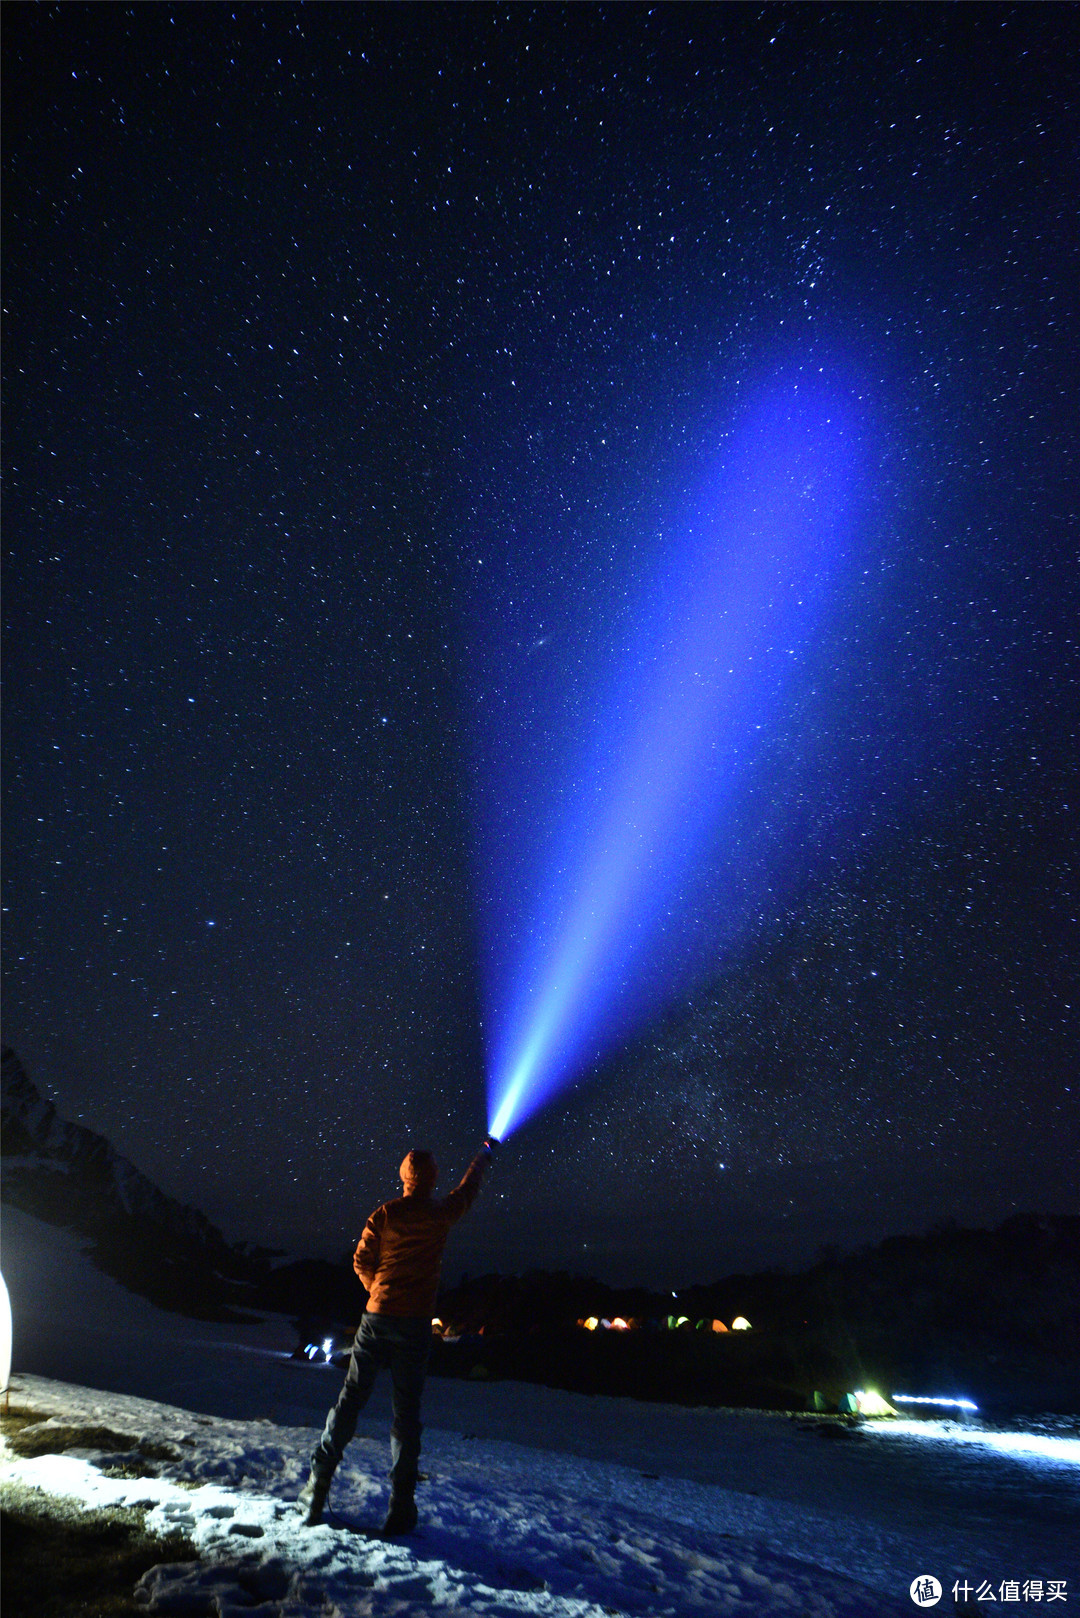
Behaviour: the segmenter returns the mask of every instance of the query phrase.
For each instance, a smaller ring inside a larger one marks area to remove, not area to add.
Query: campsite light
[[[856,1390],[850,1397],[854,1399],[858,1413],[865,1416],[895,1416],[896,1412],[888,1402],[875,1390]]]
[[[727,1333],[728,1329],[724,1322],[718,1318],[711,1321],[711,1330],[715,1333]]]
[[[977,1412],[978,1406],[970,1400],[935,1396],[914,1396],[893,1394],[891,1397],[894,1404],[913,1404],[958,1409],[971,1412]]]
[[[322,1350],[328,1360],[333,1349],[333,1341],[330,1337],[323,1341]]]
[[[582,1322],[585,1329],[589,1331],[595,1331],[599,1324],[598,1317],[589,1317]]]
[[[621,1331],[628,1331],[630,1328],[627,1321],[621,1317],[615,1317],[610,1324],[612,1330]]]
[[[745,1317],[739,1316],[732,1321],[731,1331],[746,1331],[752,1329],[749,1321]]]

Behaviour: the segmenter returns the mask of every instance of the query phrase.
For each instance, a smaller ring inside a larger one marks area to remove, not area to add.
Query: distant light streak
[[[941,1397],[916,1396],[892,1394],[889,1400],[895,1404],[913,1404],[957,1408],[967,1411],[977,1411],[978,1407],[974,1402],[964,1399]]]
[[[841,391],[801,380],[767,396],[738,432],[708,486],[698,492],[680,541],[657,570],[635,638],[595,710],[552,842],[522,862],[535,891],[531,908],[497,889],[520,885],[521,872],[489,871],[488,927],[489,1129],[502,1140],[573,1079],[674,987],[660,965],[670,915],[695,868],[712,858],[735,822],[738,792],[790,682],[795,656],[810,643],[845,543],[854,477],[853,429]],[[533,783],[541,813],[549,809],[541,784]]]

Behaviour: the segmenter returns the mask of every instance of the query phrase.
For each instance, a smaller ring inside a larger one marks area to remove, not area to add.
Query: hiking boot
[[[330,1485],[330,1480],[321,1478],[313,1472],[298,1496],[297,1509],[304,1519],[304,1526],[315,1526],[321,1523]]]
[[[383,1537],[391,1538],[408,1534],[415,1529],[418,1519],[417,1509],[412,1494],[391,1494],[388,1514],[381,1530]]]

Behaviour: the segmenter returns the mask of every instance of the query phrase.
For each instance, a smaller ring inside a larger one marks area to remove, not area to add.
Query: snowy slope
[[[107,1479],[99,1469],[119,1457],[87,1453],[4,1463],[5,1474],[88,1503],[153,1504],[152,1518],[164,1531],[182,1527],[196,1540],[205,1561],[156,1569],[142,1582],[151,1612],[187,1606],[194,1589],[217,1598],[219,1610],[246,1605],[257,1588],[275,1601],[274,1614],[388,1614],[416,1618],[443,1611],[486,1614],[710,1613],[857,1614],[875,1610],[875,1599],[846,1580],[758,1548],[752,1552],[716,1531],[671,1519],[663,1508],[667,1492],[611,1467],[545,1455],[514,1445],[483,1446],[443,1433],[428,1445],[429,1478],[420,1491],[424,1520],[420,1533],[396,1545],[368,1539],[353,1529],[378,1526],[386,1507],[385,1445],[360,1440],[336,1481],[333,1499],[347,1517],[310,1530],[301,1527],[291,1504],[304,1476],[315,1431],[194,1416],[176,1408],[20,1377],[17,1402],[172,1448],[176,1456],[154,1480]]]
[[[149,1611],[250,1611],[255,1599],[266,1618],[307,1615],[550,1614],[883,1614],[915,1611],[907,1590],[915,1575],[931,1572],[943,1581],[1062,1580],[1074,1606],[1080,1598],[1080,1443],[927,1425],[867,1424],[856,1432],[768,1415],[689,1410],[573,1395],[511,1383],[480,1385],[432,1379],[428,1386],[420,1534],[388,1545],[352,1531],[379,1524],[386,1504],[388,1458],[386,1388],[371,1402],[330,1501],[342,1518],[312,1531],[300,1528],[291,1508],[324,1412],[340,1386],[340,1372],[288,1361],[271,1346],[286,1322],[232,1333],[163,1314],[97,1274],[51,1229],[7,1212],[2,1237],[16,1320],[15,1403],[169,1446],[173,1459],[156,1465],[157,1479],[105,1478],[100,1454],[3,1460],[3,1472],[56,1493],[148,1504],[161,1526],[184,1526],[202,1550],[203,1563],[153,1571],[142,1590]],[[97,1373],[116,1393],[72,1386],[61,1368],[65,1358]],[[197,1397],[178,1399],[169,1390],[185,1378]]]

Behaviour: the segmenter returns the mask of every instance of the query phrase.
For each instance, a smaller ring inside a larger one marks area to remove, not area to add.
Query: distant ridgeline
[[[222,1320],[252,1318],[240,1311],[259,1306],[258,1284],[271,1255],[234,1246],[199,1212],[168,1197],[96,1132],[61,1118],[53,1105],[41,1096],[11,1049],[4,1049],[0,1063],[2,1090],[0,1130],[3,1199],[42,1220],[85,1237],[91,1243],[90,1256],[100,1269],[159,1306],[203,1319]]]

